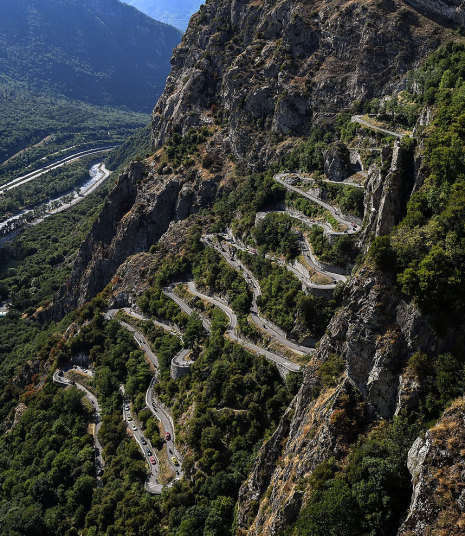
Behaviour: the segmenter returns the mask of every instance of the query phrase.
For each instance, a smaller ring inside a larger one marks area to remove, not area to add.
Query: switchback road
[[[365,120],[362,116],[358,115],[353,115],[350,122],[355,122],[360,124],[373,130],[379,131],[379,132],[396,137],[400,139],[408,135],[406,134],[397,132],[382,128],[376,125]]]
[[[237,331],[238,323],[237,316],[234,312],[223,300],[209,296],[198,291],[194,283],[191,281],[187,283],[188,289],[191,294],[211,303],[223,311],[227,317],[229,322],[227,333],[228,337],[232,340],[243,346],[253,353],[260,355],[272,362],[288,371],[296,372],[300,369],[300,365],[292,362],[286,358],[268,350],[249,341],[240,336]]]
[[[174,424],[168,408],[157,399],[153,389],[158,379],[159,365],[157,356],[151,349],[149,344],[142,333],[131,325],[119,319],[119,323],[132,334],[136,342],[148,358],[152,365],[155,371],[154,375],[146,392],[146,403],[153,414],[161,423],[165,434],[169,432],[170,438],[166,443],[166,452],[169,465],[176,477],[174,481],[178,480],[183,477],[182,466],[183,458],[175,447],[175,433]],[[154,467],[151,463],[151,472],[159,485],[159,462]],[[152,493],[161,493],[161,488],[155,485],[149,486],[151,479],[150,478],[146,489]],[[105,313],[105,319],[110,320],[118,311],[118,309],[113,309]],[[173,455],[178,461],[177,466],[172,461]],[[139,318],[146,318],[134,313]]]
[[[360,231],[361,227],[361,223],[354,217],[350,218],[341,214],[340,211],[317,197],[291,184],[286,180],[293,176],[295,177],[299,177],[296,173],[281,173],[274,176],[274,180],[288,190],[296,193],[323,207],[325,209],[330,212],[334,219],[339,223],[347,227],[348,228],[346,233],[339,233],[342,234],[354,234]]]
[[[101,425],[101,409],[95,396],[86,388],[81,384],[77,382],[73,382],[64,376],[64,372],[59,369],[53,374],[53,381],[66,386],[74,385],[78,389],[82,391],[91,404],[94,409],[95,416],[93,434],[96,457],[96,462],[97,480],[100,480],[102,471],[105,465],[102,453],[103,449],[98,437],[98,433]]]

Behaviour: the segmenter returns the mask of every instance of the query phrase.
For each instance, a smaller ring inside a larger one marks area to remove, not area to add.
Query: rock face
[[[465,436],[463,431],[465,424],[465,399],[461,399],[446,411],[439,423],[426,433],[425,437],[419,437],[415,442],[409,452],[408,461],[408,467],[411,474],[414,489],[408,516],[399,531],[397,536],[428,536],[443,534],[449,536],[456,536],[463,535],[465,531],[465,460],[463,455],[465,447]]]
[[[175,132],[185,133],[190,128],[215,122],[221,126],[224,138],[230,138],[232,155],[254,167],[264,167],[284,150],[281,142],[287,137],[307,136],[315,122],[337,113],[353,101],[381,95],[402,84],[404,74],[441,41],[444,29],[399,0],[368,1],[364,0],[291,0],[262,2],[211,0],[193,17],[181,44],[175,49],[172,60],[172,72],[168,78],[166,88],[153,113],[152,134],[154,147],[159,147]]]
[[[329,180],[336,181],[342,181],[352,174],[351,157],[349,150],[342,142],[336,142],[328,148],[324,155],[324,171]]]
[[[465,25],[465,4],[464,0],[405,0],[406,3],[422,12],[434,17],[446,19],[456,25],[463,26]]]
[[[409,405],[412,401],[405,390],[400,397],[401,374],[410,355],[420,349],[426,353],[434,351],[437,343],[430,327],[414,306],[405,302],[393,289],[392,282],[367,269],[363,269],[346,289],[342,308],[330,323],[326,335],[322,338],[313,364],[305,371],[303,384],[295,400],[295,413],[289,425],[289,433],[285,432],[287,424],[282,424],[261,451],[251,475],[242,487],[239,495],[238,518],[240,534],[252,536],[275,536],[297,517],[304,497],[300,484],[320,462],[330,456],[341,457],[347,452],[347,445],[374,420],[380,417],[390,418],[399,409],[399,405]],[[323,390],[318,397],[318,365],[330,359],[334,354],[342,357],[345,363],[345,373],[337,388]]]
[[[390,155],[388,148],[383,150],[382,155],[383,163],[381,168],[375,165],[368,170],[368,177],[365,187],[365,197],[364,218],[366,224],[361,235],[360,243],[365,251],[374,237],[385,235],[390,233],[396,224],[400,222],[406,211],[406,206],[415,185],[415,172],[413,156],[410,151],[402,148],[399,142],[395,142],[390,167],[385,171],[387,160]]]
[[[99,216],[79,250],[70,278],[61,290],[52,307],[52,315],[59,318],[68,311],[87,302],[105,287],[111,280],[119,266],[131,255],[148,250],[167,230],[171,222],[179,218],[183,218],[212,202],[217,192],[217,181],[213,178],[203,181],[201,175],[196,173],[178,177],[157,175],[149,166],[135,161],[120,177],[114,189],[109,195]],[[189,180],[189,188],[184,186]]]

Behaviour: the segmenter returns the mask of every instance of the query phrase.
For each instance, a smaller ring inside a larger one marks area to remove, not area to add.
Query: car
[[[148,456],[152,456],[152,453],[150,449],[148,448],[146,448],[146,452]]]
[[[136,432],[137,428],[135,424],[132,424],[131,427],[134,432],[135,430]]]
[[[141,437],[141,442],[144,446],[145,444],[146,446],[147,442],[144,437]]]
[[[171,458],[174,465],[178,465],[179,463],[176,457],[174,456]]]
[[[129,405],[125,405],[124,408],[126,411],[130,411],[130,409]]]
[[[155,457],[151,456],[150,458],[150,462],[153,464],[151,465],[155,465],[156,464],[156,460]]]
[[[127,417],[127,421],[132,421],[132,418],[129,414]]]
[[[171,439],[171,436],[169,432],[166,432],[165,436],[165,440],[168,441]]]

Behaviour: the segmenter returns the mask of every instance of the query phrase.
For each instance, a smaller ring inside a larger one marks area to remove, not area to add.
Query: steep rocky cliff
[[[157,174],[150,163],[134,162],[120,177],[88,235],[80,248],[69,279],[56,298],[52,308],[52,313],[56,318],[91,299],[109,283],[119,266],[131,255],[148,250],[167,230],[172,221],[186,218],[197,211],[201,206],[211,204],[216,194],[220,177],[216,176],[204,177],[199,171],[175,177]]]
[[[391,232],[396,224],[400,222],[405,213],[407,203],[416,183],[415,178],[419,173],[415,173],[414,156],[410,150],[401,147],[401,143],[397,140],[392,151],[388,146],[384,147],[381,153],[381,165],[374,165],[370,167],[365,187],[364,219],[365,223],[359,242],[363,250],[366,251],[374,237],[386,235]]]
[[[347,287],[341,311],[332,320],[325,335],[321,340],[314,362],[305,372],[304,381],[295,401],[295,412],[289,425],[282,424],[268,444],[263,447],[251,475],[240,491],[238,520],[241,533],[251,535],[276,535],[297,517],[304,498],[305,480],[319,463],[331,456],[341,459],[347,452],[348,445],[372,422],[381,417],[388,418],[414,401],[416,395],[415,388],[402,377],[409,356],[416,351],[434,352],[437,342],[432,330],[425,319],[413,305],[408,303],[392,289],[392,281],[365,267]],[[319,367],[335,355],[342,357],[345,369],[337,387],[322,390]]]
[[[181,45],[177,48],[172,59],[173,70],[153,114],[152,133],[154,151],[160,152],[176,133],[186,135],[192,127],[208,126],[215,133],[193,166],[160,169],[157,158],[134,164],[122,175],[79,252],[71,277],[53,307],[57,316],[90,299],[108,283],[116,272],[127,284],[121,286],[121,298],[131,285],[130,270],[143,266],[143,254],[128,262],[128,256],[147,250],[167,232],[171,222],[184,220],[200,208],[211,205],[224,185],[224,165],[230,159],[254,169],[263,169],[310,132],[313,125],[328,122],[355,101],[379,96],[403,85],[404,75],[445,37],[445,28],[417,11],[419,3],[426,9],[428,2],[403,2],[399,0],[341,0],[304,2],[300,0],[236,1],[212,0],[193,18]],[[302,387],[271,439],[262,447],[251,474],[241,488],[237,512],[238,534],[275,536],[296,519],[306,499],[308,477],[319,463],[331,456],[342,462],[354,441],[376,421],[392,417],[403,408],[415,406],[419,387],[407,369],[407,362],[414,352],[434,353],[443,342],[438,341],[426,317],[396,289],[390,278],[365,264],[345,288],[342,307],[331,322],[309,366],[305,369]],[[396,145],[392,153],[383,154],[386,169],[371,168],[367,189],[365,246],[374,235],[387,234],[402,216],[409,196],[417,183],[413,157],[406,149]],[[325,363],[343,363],[335,384],[325,384],[320,370]],[[199,162],[212,161],[222,170],[212,175]]]
[[[245,160],[251,165],[263,167],[276,157],[276,148],[282,151],[281,142],[288,138],[304,136],[310,132],[313,122],[327,120],[354,101],[381,95],[401,85],[406,72],[439,43],[444,32],[441,27],[398,0],[368,1],[318,0],[257,1],[237,0],[233,2],[215,0],[209,2],[193,17],[181,44],[176,48],[172,60],[173,69],[164,92],[153,113],[152,134],[155,147],[161,146],[174,131],[185,132],[191,127],[216,121],[221,123],[225,137],[229,137],[233,156]]]
[[[465,2],[462,0],[405,0],[405,2],[428,16],[435,17],[436,20],[442,19],[456,25],[465,25]]]
[[[463,431],[465,423],[465,399],[460,399],[450,408],[446,411],[442,419],[424,436],[417,439],[409,452],[408,467],[412,476],[412,481],[414,488],[409,514],[399,531],[398,536],[428,536],[438,534],[443,534],[449,536],[458,536],[463,534],[465,530],[465,462],[464,458],[465,438]]]

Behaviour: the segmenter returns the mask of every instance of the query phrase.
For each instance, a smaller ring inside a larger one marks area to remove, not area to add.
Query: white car
[[[135,430],[136,432],[137,428],[135,424],[132,424],[131,427],[134,432]]]

